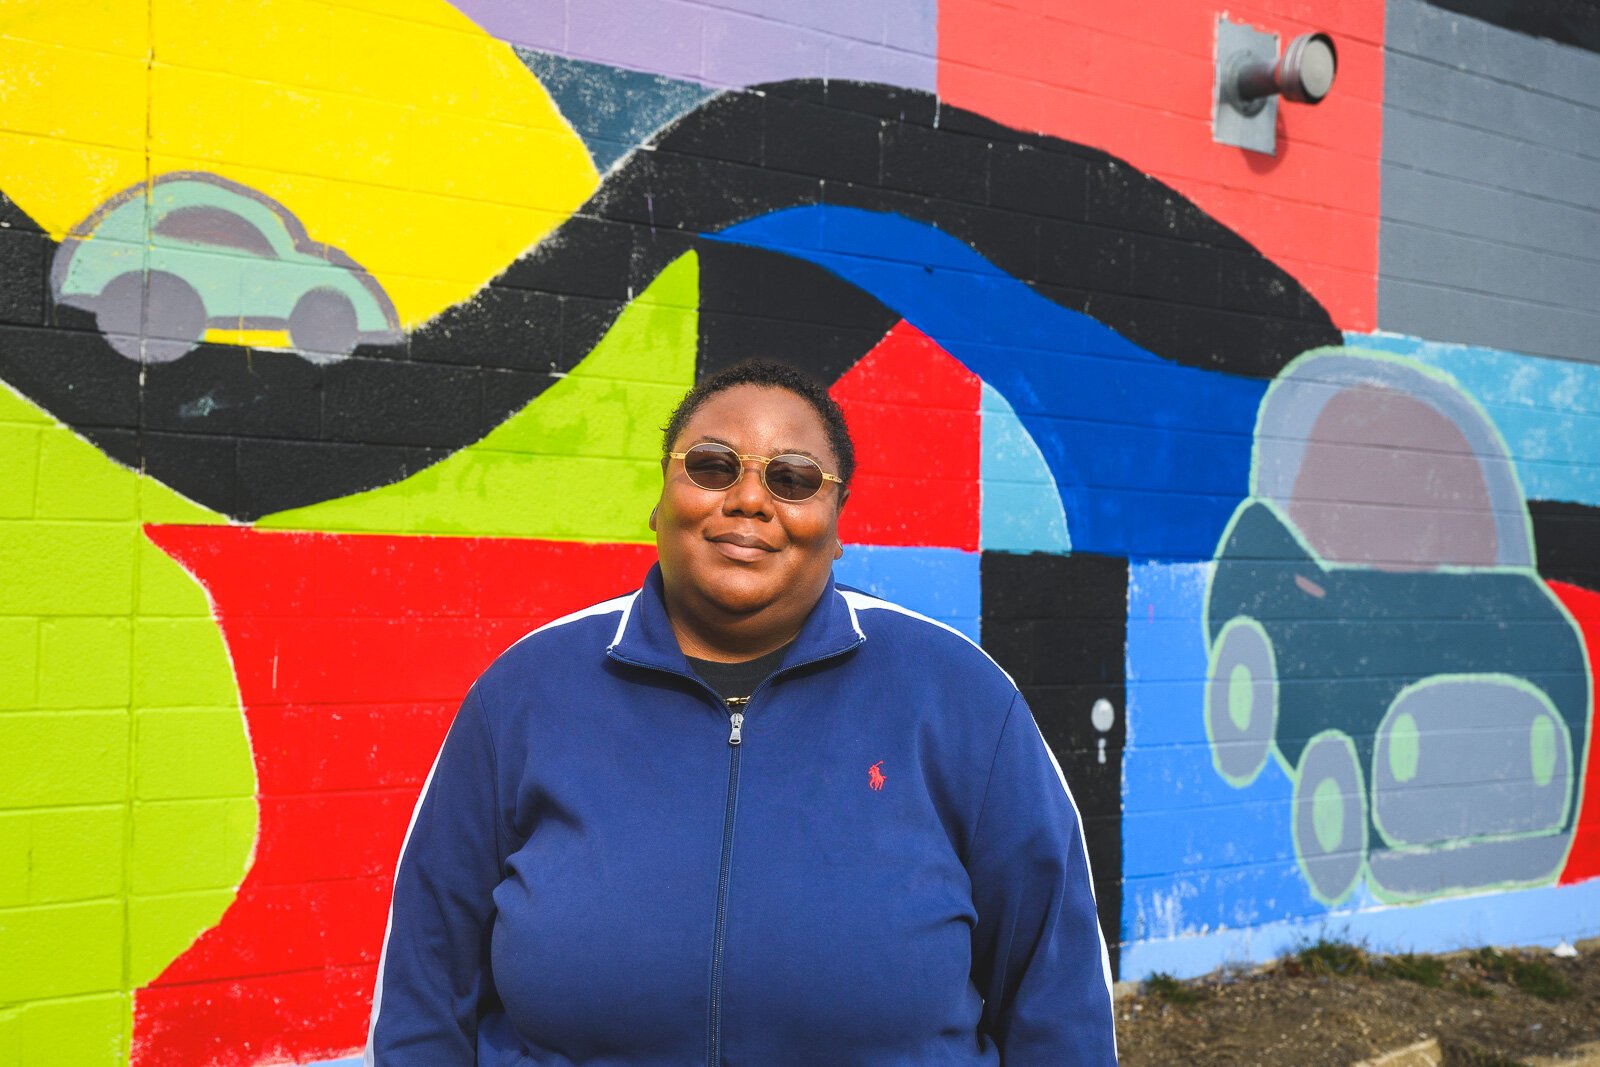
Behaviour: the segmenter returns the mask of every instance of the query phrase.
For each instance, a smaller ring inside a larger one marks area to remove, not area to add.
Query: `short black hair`
[[[733,365],[696,384],[679,402],[663,431],[663,458],[668,453],[688,422],[703,404],[720,393],[737,386],[750,385],[787,390],[804,400],[813,408],[822,423],[829,445],[837,457],[839,468],[837,473],[847,487],[853,475],[855,463],[854,447],[843,412],[824,387],[813,378],[791,365],[771,360],[752,358]]]

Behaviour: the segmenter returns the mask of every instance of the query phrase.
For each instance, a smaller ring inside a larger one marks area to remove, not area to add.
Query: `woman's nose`
[[[771,510],[771,497],[764,483],[764,466],[758,461],[746,460],[741,462],[741,471],[734,485],[725,491],[725,505],[730,510],[746,514],[769,514]]]

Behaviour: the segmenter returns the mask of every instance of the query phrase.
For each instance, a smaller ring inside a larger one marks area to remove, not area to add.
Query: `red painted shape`
[[[377,963],[349,967],[331,967],[223,981],[146,988],[135,994],[135,1030],[132,1062],[140,1067],[178,1067],[297,1063],[355,1052],[365,1042],[365,1022],[354,1017],[369,1004]],[[298,916],[295,923],[304,924],[306,917]]]
[[[830,390],[848,420],[857,452],[857,469],[840,524],[841,538],[848,543],[978,549],[980,516],[979,482],[981,458],[981,380],[919,330],[902,320]]]
[[[260,819],[255,860],[224,918],[135,997],[135,1064],[185,1067],[310,1060],[348,1054],[364,1044],[373,978],[386,920],[393,868],[417,794],[462,694],[493,657],[536,625],[635,587],[655,557],[654,546],[562,543],[530,540],[275,533],[225,526],[150,526],[146,534],[206,587],[233,660],[258,776]]]
[[[1591,677],[1591,714],[1586,747],[1588,755],[1584,776],[1583,793],[1573,845],[1559,880],[1559,884],[1570,884],[1600,876],[1600,752],[1597,747],[1596,727],[1600,725],[1600,593],[1562,582],[1551,581],[1547,584],[1575,618],[1582,633],[1588,653]]]
[[[1332,93],[1319,106],[1279,105],[1277,155],[1267,156],[1215,143],[1211,137],[1213,58],[1219,7],[1182,0],[1151,0],[1122,4],[1021,3],[1010,0],[940,0],[938,93],[945,100],[1025,130],[1044,132],[1111,152],[1178,190],[1294,276],[1323,303],[1340,329],[1365,330],[1375,327],[1383,83],[1384,4],[1307,4],[1300,0],[1258,0],[1226,7],[1230,19],[1279,35],[1280,48],[1302,32],[1328,31],[1338,48],[1339,72]]]

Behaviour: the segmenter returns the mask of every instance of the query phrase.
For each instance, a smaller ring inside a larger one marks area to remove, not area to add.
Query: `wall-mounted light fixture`
[[[1307,33],[1292,40],[1279,58],[1277,34],[1265,33],[1218,16],[1213,119],[1214,141],[1268,154],[1275,154],[1275,132],[1278,97],[1305,105],[1320,103],[1331,89],[1337,70],[1337,51],[1331,38],[1325,33]]]

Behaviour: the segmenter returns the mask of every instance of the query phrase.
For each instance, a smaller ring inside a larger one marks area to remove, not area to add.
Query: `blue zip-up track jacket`
[[[884,601],[829,584],[776,674],[755,691],[736,731],[728,706],[688,668],[665,613],[658,569],[638,592],[560,619],[522,638],[481,676],[464,700],[421,795],[402,851],[374,1001],[367,1061],[383,1067],[457,1065],[874,1065],[1114,1065],[1111,981],[1076,807],[1023,699],[1004,672],[963,635]]]

